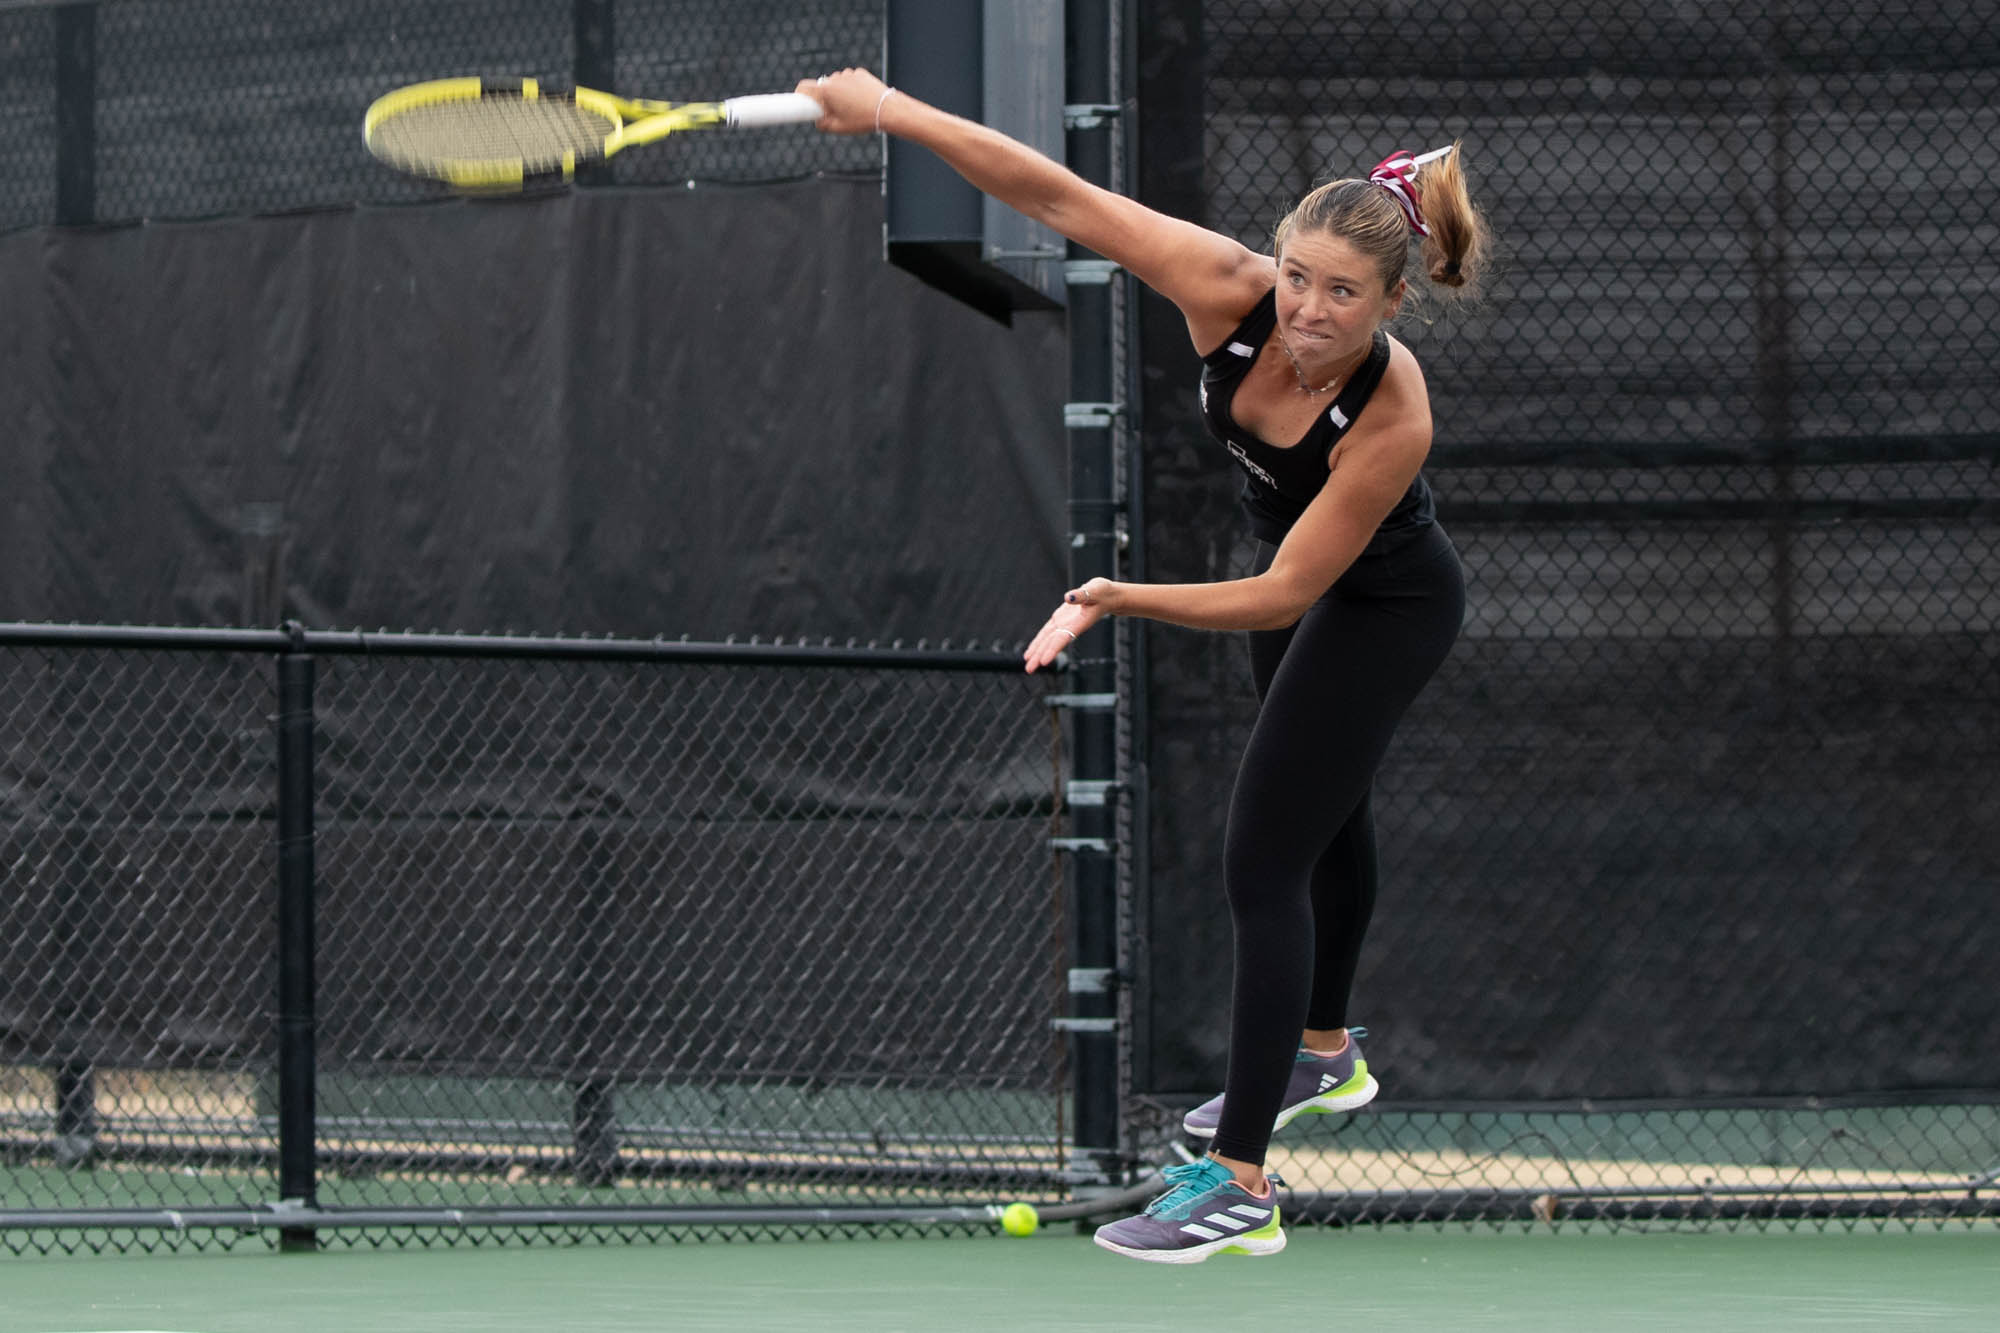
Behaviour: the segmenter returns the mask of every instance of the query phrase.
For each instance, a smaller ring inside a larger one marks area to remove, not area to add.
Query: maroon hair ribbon
[[[1430,236],[1429,228],[1422,215],[1420,194],[1416,182],[1418,168],[1425,163],[1442,157],[1452,150],[1448,146],[1414,158],[1407,150],[1398,150],[1382,160],[1370,173],[1368,179],[1389,192],[1403,212],[1412,231],[1421,236]]]

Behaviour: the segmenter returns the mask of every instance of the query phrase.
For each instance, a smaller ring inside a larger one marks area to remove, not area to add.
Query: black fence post
[[[607,1071],[607,1034],[618,1027],[606,981],[615,964],[612,912],[618,891],[616,857],[595,832],[587,829],[579,835],[578,860],[588,871],[572,919],[575,930],[570,989],[572,1052],[581,1072],[573,1085],[572,1108],[573,1167],[576,1184],[585,1189],[606,1188],[615,1182],[619,1166],[619,1139],[614,1079]]]
[[[85,224],[96,220],[95,119],[97,47],[95,4],[67,4],[54,12],[56,81],[55,110],[56,166],[56,220],[63,225]]]
[[[618,88],[615,66],[615,33],[614,0],[573,0],[572,17],[574,49],[572,79],[576,86],[607,90]],[[597,162],[580,167],[576,175],[577,185],[584,186],[608,184],[613,181],[613,163]]]
[[[93,1062],[86,1053],[77,1052],[57,1063],[53,1071],[55,1111],[55,1156],[59,1165],[72,1167],[93,1165],[96,1153],[98,1121],[96,1112],[95,1073]]]
[[[1117,865],[1113,843],[1117,794],[1116,633],[1109,626],[1074,652],[1072,755],[1067,798],[1070,820],[1070,1011],[1063,1023],[1070,1034],[1075,1123],[1070,1175],[1081,1185],[1108,1184],[1120,1178],[1117,1003],[1115,990]],[[1114,401],[1114,327],[1110,265],[1073,243],[1065,266],[1070,374],[1065,420],[1070,442],[1070,579],[1074,587],[1094,577],[1117,577],[1122,533],[1113,454],[1113,427],[1122,406]],[[1112,85],[1111,14],[1105,0],[1074,0],[1065,7],[1065,148],[1069,166],[1087,181],[1115,189],[1111,136],[1118,123]]]
[[[1795,412],[1797,317],[1792,291],[1794,202],[1793,90],[1789,66],[1792,40],[1787,4],[1777,3],[1768,10],[1769,163],[1763,188],[1750,197],[1764,196],[1749,219],[1753,277],[1756,395],[1760,439],[1770,452],[1772,475],[1770,600],[1772,627],[1772,662],[1770,688],[1774,710],[1781,712],[1791,706],[1798,593],[1795,546],[1798,516],[1794,511],[1797,491],[1793,417]]]
[[[619,1161],[619,1145],[615,1095],[612,1080],[593,1075],[575,1083],[572,1104],[575,1178],[578,1185],[586,1189],[605,1188],[615,1183]]]
[[[63,890],[55,924],[61,959],[50,980],[55,988],[55,1012],[63,1037],[50,1068],[54,1097],[55,1129],[52,1153],[59,1166],[87,1169],[96,1162],[99,1126],[96,1102],[96,1068],[102,1007],[102,969],[104,965],[107,902],[100,870],[100,849],[88,831],[72,830],[62,837]]]
[[[305,651],[303,627],[288,622],[292,645],[278,657],[277,798],[278,807],[277,948],[277,1028],[279,1191],[281,1208],[316,1207],[316,1140],[314,776],[314,717],[315,659]],[[312,1227],[283,1227],[280,1232],[281,1251],[311,1251],[317,1235]]]

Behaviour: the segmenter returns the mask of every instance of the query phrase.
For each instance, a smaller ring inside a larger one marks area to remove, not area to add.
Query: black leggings
[[[1260,710],[1240,766],[1228,816],[1223,874],[1234,927],[1233,1006],[1225,1101],[1212,1150],[1220,1156],[1262,1164],[1303,1030],[1345,1027],[1348,996],[1376,896],[1377,868],[1371,801],[1373,778],[1403,714],[1447,655],[1460,629],[1464,606],[1463,577],[1456,550],[1434,524],[1387,553],[1362,556],[1294,626],[1249,636]],[[1275,548],[1259,550],[1258,570],[1267,569]]]

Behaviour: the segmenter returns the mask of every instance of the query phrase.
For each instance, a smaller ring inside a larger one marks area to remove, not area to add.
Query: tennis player
[[[819,128],[839,134],[888,133],[929,148],[979,189],[1118,264],[1179,307],[1202,363],[1200,402],[1206,426],[1242,473],[1242,504],[1258,546],[1250,577],[1206,584],[1143,584],[1094,579],[1068,593],[1025,651],[1027,670],[1042,668],[1108,615],[1137,616],[1195,629],[1247,631],[1260,709],[1228,805],[1223,880],[1235,930],[1231,1036],[1224,1093],[1187,1115],[1186,1130],[1212,1142],[1204,1158],[1168,1171],[1170,1188],[1140,1214],[1098,1229],[1097,1243],[1132,1258],[1187,1264],[1220,1252],[1272,1254],[1285,1246],[1274,1182],[1263,1166],[1273,1131],[1303,1112],[1353,1110],[1377,1090],[1348,1025],[1348,996],[1378,887],[1371,796],[1374,775],[1401,717],[1448,654],[1461,626],[1465,599],[1459,557],[1437,520],[1422,469],[1433,435],[1424,375],[1410,350],[1384,331],[1410,295],[1405,273],[1414,241],[1425,278],[1457,293],[1475,279],[1487,233],[1468,196],[1459,153],[1389,156],[1369,174],[1316,187],[1280,222],[1271,255],[1090,184],[1027,146],[888,87],[868,72],[850,69],[798,86],[826,108]]]

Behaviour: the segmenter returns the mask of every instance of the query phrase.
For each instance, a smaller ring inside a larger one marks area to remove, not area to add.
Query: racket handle
[[[749,95],[727,99],[724,104],[728,126],[748,128],[813,123],[822,117],[823,108],[815,99],[799,93]]]

